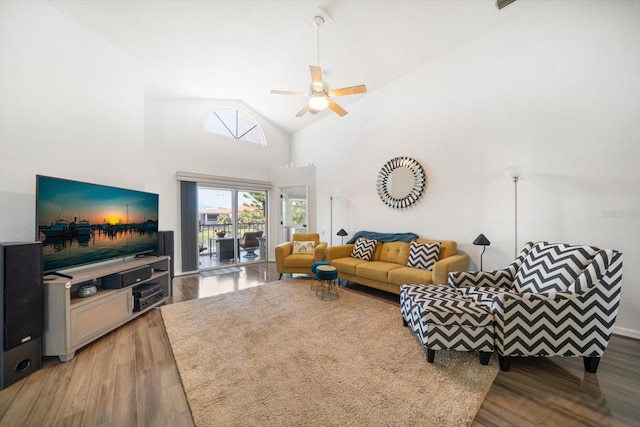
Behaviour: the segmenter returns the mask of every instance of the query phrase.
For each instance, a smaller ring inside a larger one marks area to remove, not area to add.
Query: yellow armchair
[[[308,233],[306,234],[292,234],[292,241],[280,244],[275,247],[276,268],[281,280],[283,273],[289,273],[312,274],[311,266],[315,261],[324,261],[324,255],[327,244],[326,242],[320,242],[320,237],[319,233]],[[314,241],[314,249],[312,253],[303,253],[293,254],[293,241]]]

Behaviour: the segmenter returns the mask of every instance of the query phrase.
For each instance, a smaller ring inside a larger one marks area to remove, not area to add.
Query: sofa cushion
[[[332,259],[330,264],[337,268],[339,272],[351,275],[356,275],[356,267],[361,264],[369,262],[358,258],[348,257],[344,257],[342,258]]]
[[[295,254],[312,254],[314,250],[315,245],[315,241],[299,241],[295,240],[297,241],[293,241],[293,246],[292,253]]]
[[[414,268],[403,266],[388,272],[388,283],[396,285],[400,285],[409,283],[416,284],[433,284],[433,276],[432,271]]]
[[[466,287],[465,286],[457,288],[457,292],[475,301],[476,303],[485,307],[489,310],[492,310],[493,304],[495,297],[501,293],[504,293],[504,290],[496,288],[490,287]]]
[[[387,242],[379,243],[379,248],[374,252],[373,260],[398,264],[401,266],[406,266],[409,255],[409,242],[393,241],[395,242]]]
[[[407,266],[425,270],[432,270],[435,263],[438,259],[440,248],[440,242],[429,243],[410,242],[410,251]]]
[[[545,242],[537,242],[527,255],[517,272],[513,288],[518,293],[530,292],[534,293],[565,292],[594,258],[598,251],[595,247],[583,246],[578,246]]]
[[[352,252],[351,257],[361,259],[365,261],[370,261],[376,247],[377,241],[369,239],[363,238],[359,238],[355,244]]]
[[[289,268],[305,268],[310,267],[314,260],[314,256],[313,252],[309,254],[293,254],[288,256],[284,258],[283,263],[284,267]]]
[[[382,282],[387,282],[388,277],[388,273],[393,270],[402,267],[399,265],[394,263],[390,263],[378,261],[371,261],[369,262],[365,262],[356,266],[356,275],[359,277]]]

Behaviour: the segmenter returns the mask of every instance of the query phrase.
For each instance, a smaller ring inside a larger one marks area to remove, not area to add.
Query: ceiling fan
[[[322,71],[319,65],[319,28],[324,22],[324,18],[316,15],[313,19],[313,24],[317,27],[318,49],[318,66],[310,65],[311,83],[309,92],[288,91],[278,90],[271,90],[271,94],[279,94],[301,96],[309,96],[309,101],[296,115],[296,117],[301,117],[308,111],[314,114],[324,109],[329,108],[340,116],[344,116],[349,113],[331,99],[335,97],[366,93],[366,87],[364,84],[360,85],[331,90],[326,82],[322,79]]]

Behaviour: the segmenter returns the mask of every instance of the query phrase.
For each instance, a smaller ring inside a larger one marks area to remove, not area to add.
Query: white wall
[[[0,208],[0,241],[29,241],[35,239],[35,175],[40,174],[154,192],[160,195],[160,229],[176,231],[179,243],[177,170],[269,181],[275,165],[289,163],[290,136],[239,102],[200,100],[145,100],[142,65],[44,2],[2,0],[0,18]],[[268,143],[267,147],[238,142],[202,132],[205,119],[215,108],[229,106],[245,110],[257,120],[265,132]],[[176,267],[180,271],[180,257],[176,255]]]
[[[470,244],[479,233],[484,233],[492,243],[484,255],[484,269],[502,268],[514,258],[514,183],[501,171],[505,166],[521,165],[525,166],[519,186],[519,247],[530,240],[548,240],[618,249],[625,254],[622,299],[616,331],[640,337],[640,223],[640,78],[640,3],[636,1],[550,1],[504,26],[464,46],[348,106],[351,114],[341,119],[334,114],[293,136],[293,162],[312,162],[316,165],[318,201],[336,192],[338,201],[334,205],[334,229],[345,228],[350,234],[363,229],[385,232],[415,232],[423,236],[457,240],[461,249],[472,257],[471,269],[478,268],[481,249]],[[378,171],[387,160],[397,156],[410,156],[420,161],[428,174],[428,189],[416,207],[400,212],[386,207],[377,197],[375,184]],[[329,227],[329,207],[318,203],[318,229]]]
[[[174,230],[176,238],[175,270],[181,273],[179,206],[179,184],[176,177],[177,171],[264,181],[270,181],[274,166],[288,162],[289,156],[290,136],[238,101],[225,101],[190,99],[147,99],[145,105],[145,158],[148,165],[146,169],[146,180],[150,191],[160,193],[160,230]],[[213,134],[204,132],[203,126],[207,117],[217,109],[224,107],[231,107],[240,109],[251,115],[263,129],[267,142],[266,146],[243,142]],[[270,234],[277,230],[276,214],[270,220]],[[270,206],[272,213],[277,206],[272,199]],[[270,247],[276,239],[270,237]]]
[[[39,174],[137,189],[145,191],[144,122],[144,101],[140,65],[42,1],[4,1],[0,2],[0,169],[0,242],[35,240],[35,175]]]

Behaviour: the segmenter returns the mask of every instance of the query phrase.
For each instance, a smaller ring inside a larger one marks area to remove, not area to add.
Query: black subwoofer
[[[41,367],[41,339],[44,327],[44,297],[42,251],[42,242],[29,242],[25,243],[0,243],[0,306],[2,322],[0,333],[3,348],[0,357],[0,390],[27,376]]]

